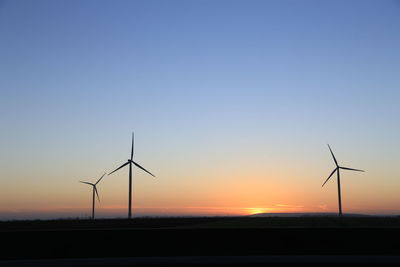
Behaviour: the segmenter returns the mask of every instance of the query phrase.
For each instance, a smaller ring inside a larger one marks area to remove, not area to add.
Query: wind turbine
[[[79,182],[86,184],[91,185],[93,189],[92,206],[92,219],[94,219],[95,211],[95,194],[97,195],[98,201],[100,201],[98,192],[96,186],[104,176],[107,173],[104,173],[98,180],[95,184],[91,183],[82,181]]]
[[[355,169],[346,167],[343,167],[339,166],[337,161],[328,143],[328,147],[335,163],[336,165],[336,167],[329,176],[323,184],[322,187],[323,187],[332,176],[335,172],[337,172],[337,176],[338,192],[338,198],[339,212],[339,216],[342,216],[341,197],[340,177],[340,169],[347,170],[362,172],[364,172],[364,170]]]
[[[132,213],[132,166],[134,165],[139,168],[146,172],[152,176],[155,177],[155,176],[144,168],[134,161],[133,162],[134,148],[134,134],[132,131],[132,140],[131,155],[130,159],[126,160],[128,161],[107,175],[110,175],[120,169],[128,165],[129,165],[129,187],[128,206],[128,217],[130,220]]]

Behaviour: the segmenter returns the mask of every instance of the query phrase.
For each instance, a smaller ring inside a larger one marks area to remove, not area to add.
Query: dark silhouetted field
[[[400,217],[313,217],[289,218],[271,217],[267,218],[247,217],[183,218],[141,218],[130,220],[76,220],[30,221],[0,222],[1,238],[3,245],[1,259],[93,258],[124,257],[203,256],[228,256],[303,255],[385,255],[400,256]]]

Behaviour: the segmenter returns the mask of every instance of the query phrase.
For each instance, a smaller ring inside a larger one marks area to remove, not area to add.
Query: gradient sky
[[[259,212],[337,212],[337,190],[335,178],[322,189],[321,184],[335,167],[326,144],[330,143],[340,163],[345,166],[366,169],[366,173],[343,172],[342,195],[344,212],[391,214],[400,213],[400,123],[400,2],[387,0],[333,1],[306,0],[260,1],[234,0],[66,1],[0,1],[0,219],[78,217],[90,216],[91,187],[78,183],[79,180],[94,181],[104,172],[113,170],[129,158],[131,130],[135,130],[136,142],[135,159],[158,177],[153,178],[136,169],[134,173],[134,215],[229,215]],[[126,169],[104,179],[99,186],[101,201],[98,207],[99,216],[124,217],[127,213],[128,171]]]

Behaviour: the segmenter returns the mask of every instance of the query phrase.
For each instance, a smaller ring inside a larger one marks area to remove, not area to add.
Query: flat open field
[[[0,222],[0,233],[3,246],[0,260],[23,259],[82,258],[191,256],[237,256],[300,255],[367,255],[400,256],[400,217],[305,217],[289,218],[273,217],[267,218],[245,217],[218,217],[214,218],[141,218],[130,220],[76,220],[30,221]]]

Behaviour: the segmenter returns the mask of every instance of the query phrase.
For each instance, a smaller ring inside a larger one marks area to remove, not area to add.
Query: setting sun
[[[263,208],[248,208],[247,212],[250,214],[253,214],[266,213],[271,211],[271,209]]]

